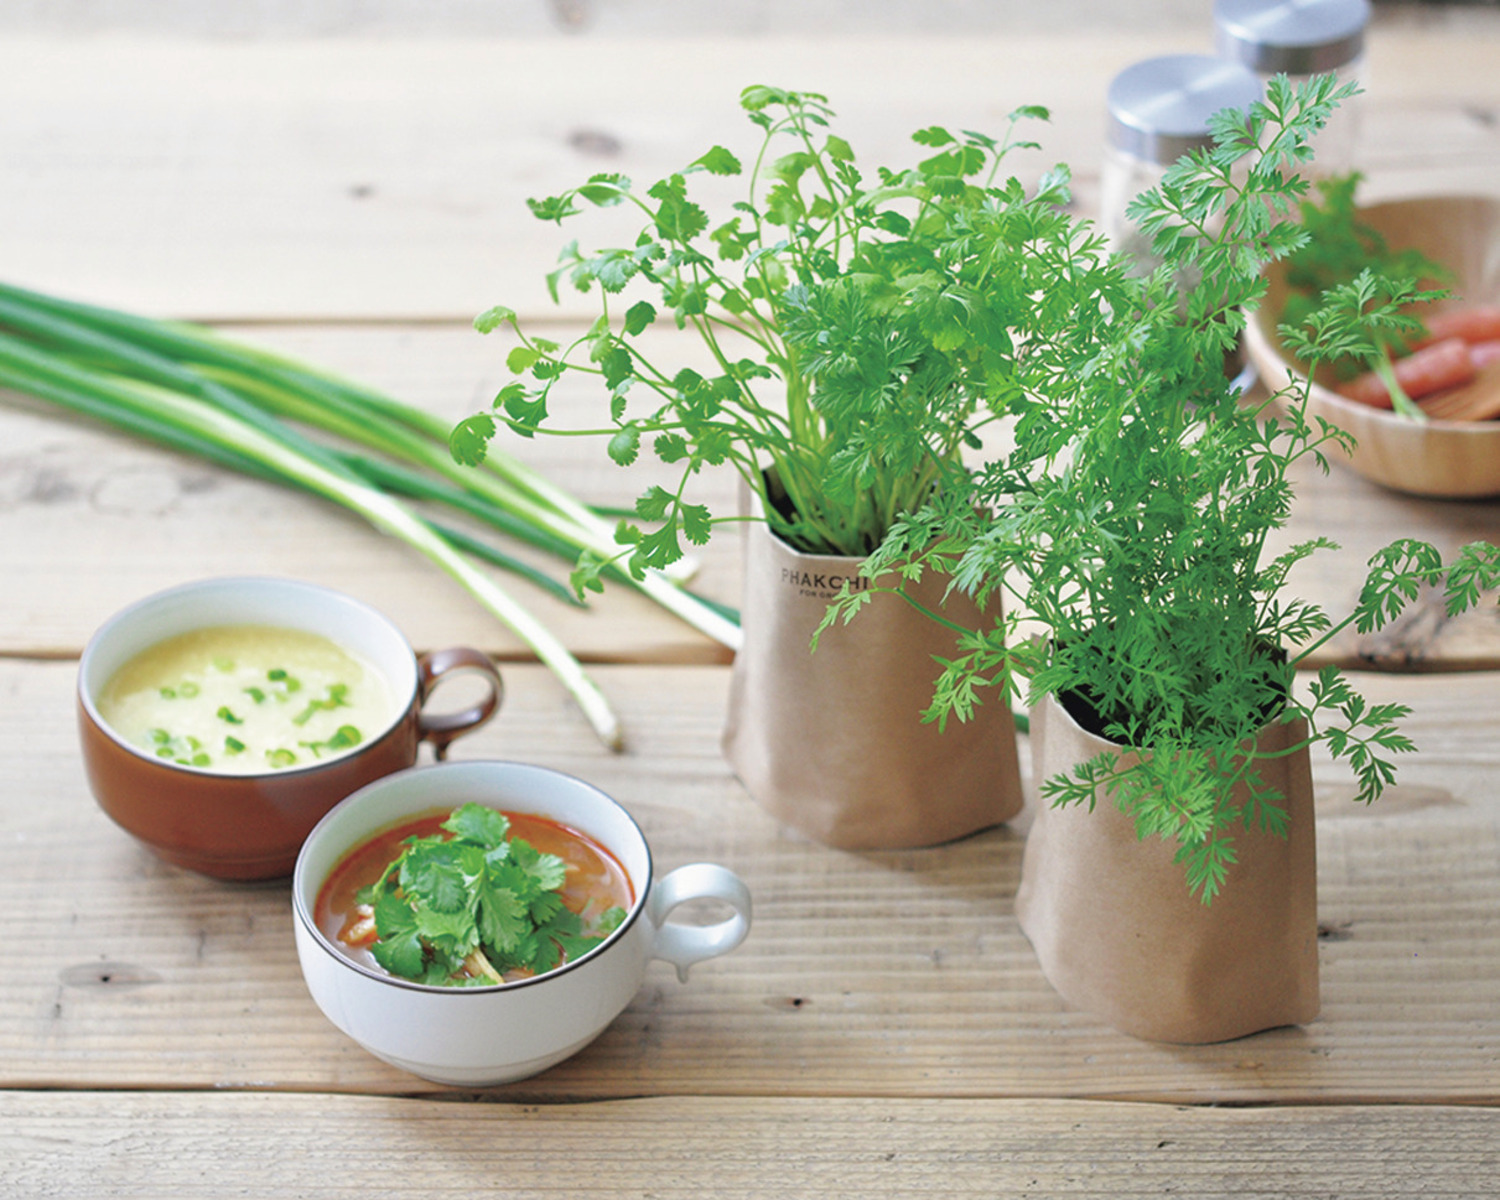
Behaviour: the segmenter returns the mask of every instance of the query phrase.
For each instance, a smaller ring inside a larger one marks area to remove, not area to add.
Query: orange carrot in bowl
[[[1409,397],[1414,400],[1441,390],[1466,384],[1473,379],[1477,371],[1469,344],[1460,337],[1452,337],[1419,350],[1393,364],[1396,381]],[[1346,397],[1377,408],[1391,409],[1394,402],[1386,385],[1375,372],[1368,372],[1336,389]]]
[[[1500,362],[1500,337],[1495,340],[1487,341],[1471,344],[1471,356],[1477,370],[1483,370],[1492,364]]]
[[[1471,344],[1500,340],[1500,305],[1463,305],[1438,312],[1425,320],[1428,336],[1414,344],[1417,349],[1454,337],[1458,337]]]

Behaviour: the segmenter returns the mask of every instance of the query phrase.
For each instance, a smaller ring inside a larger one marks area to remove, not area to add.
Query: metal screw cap
[[[1112,81],[1107,95],[1110,143],[1118,149],[1148,162],[1171,163],[1188,151],[1213,144],[1207,121],[1212,114],[1224,108],[1245,108],[1262,97],[1262,81],[1252,70],[1238,63],[1208,55],[1171,55],[1140,61],[1120,72]]]
[[[1214,8],[1218,52],[1263,74],[1305,75],[1334,70],[1360,55],[1371,11],[1369,0],[1216,0]]]

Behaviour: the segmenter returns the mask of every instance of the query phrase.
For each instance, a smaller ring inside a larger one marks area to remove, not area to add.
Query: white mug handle
[[[675,964],[680,982],[686,983],[690,965],[730,952],[748,935],[751,921],[751,898],[748,888],[733,872],[717,864],[695,863],[677,868],[654,885],[648,898],[647,913],[657,931],[652,956]],[[712,925],[699,926],[666,922],[670,912],[684,902],[696,899],[714,899],[730,905],[734,914]]]

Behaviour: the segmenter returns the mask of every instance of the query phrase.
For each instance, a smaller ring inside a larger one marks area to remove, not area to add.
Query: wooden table
[[[448,1194],[805,1197],[1076,1195],[1383,1197],[1500,1195],[1500,617],[1493,610],[1450,624],[1426,611],[1378,643],[1345,642],[1337,656],[1397,668],[1362,680],[1371,698],[1409,702],[1419,751],[1376,807],[1355,807],[1348,776],[1318,761],[1323,1014],[1310,1025],[1189,1049],[1135,1041],[1067,1007],[1045,982],[1012,914],[1026,820],[939,849],[877,854],[836,853],[776,826],[734,780],[719,753],[728,653],[632,596],[612,593],[588,612],[535,603],[593,670],[626,722],[627,751],[605,752],[554,680],[444,577],[338,510],[129,441],[8,396],[0,400],[0,1196],[305,1197]],[[484,404],[503,377],[503,348],[469,329],[471,315],[499,300],[566,324],[583,310],[548,306],[539,282],[560,241],[526,214],[523,200],[605,168],[650,179],[718,142],[748,142],[734,94],[757,80],[827,91],[862,156],[903,162],[906,132],[935,121],[989,129],[1021,102],[1053,106],[1046,158],[1073,162],[1084,207],[1096,196],[1103,92],[1112,72],[1147,54],[1204,48],[1205,30],[1162,37],[1069,34],[794,38],[222,41],[102,38],[0,40],[0,277],[67,295],[195,320],[329,366],[454,419]],[[351,591],[386,611],[419,647],[473,643],[501,658],[510,691],[503,717],[454,753],[540,762],[593,780],[635,811],[663,865],[714,859],[743,875],[758,905],[750,940],[682,985],[658,962],[635,1001],[595,1045],[539,1078],[476,1094],[434,1087],[373,1060],[326,1022],[306,993],[294,955],[287,885],[226,886],[163,865],[102,816],[85,787],[71,716],[76,660],[92,628],[128,601],[191,577],[263,571],[297,576]],[[1372,196],[1442,189],[1500,193],[1500,13],[1460,22],[1381,24],[1373,34],[1364,152]],[[1306,481],[1290,536],[1327,532],[1350,549],[1303,585],[1336,609],[1350,600],[1361,553],[1404,531],[1456,543],[1500,536],[1500,506],[1406,500],[1341,473]],[[552,441],[523,446],[527,458],[591,501],[623,503],[650,475],[608,467],[596,448]],[[703,553],[703,589],[732,602],[738,593],[737,544],[723,537]],[[713,502],[733,504],[733,484],[715,480]]]

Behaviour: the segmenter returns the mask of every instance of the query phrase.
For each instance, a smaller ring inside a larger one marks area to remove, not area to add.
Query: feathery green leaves
[[[1034,304],[1063,303],[1065,318],[1027,317],[1025,353],[997,361],[993,387],[1007,389],[1014,444],[895,524],[864,570],[887,591],[915,568],[943,570],[976,599],[1002,594],[1006,612],[992,628],[967,634],[937,683],[929,720],[966,719],[985,694],[1059,697],[1095,733],[1140,753],[1102,756],[1041,787],[1051,804],[1113,803],[1132,816],[1139,835],[1173,840],[1189,889],[1207,904],[1232,882],[1237,838],[1250,828],[1285,834],[1283,799],[1266,781],[1256,735],[1268,723],[1303,717],[1309,733],[1355,772],[1361,799],[1373,799],[1394,775],[1393,758],[1412,749],[1398,728],[1403,708],[1368,705],[1337,670],[1324,670],[1305,693],[1293,686],[1297,665],[1346,628],[1377,629],[1446,577],[1448,604],[1460,610],[1500,585],[1500,552],[1483,543],[1466,549],[1450,570],[1431,546],[1404,538],[1375,556],[1355,611],[1334,620],[1319,607],[1283,594],[1299,563],[1336,546],[1317,538],[1271,557],[1268,539],[1287,524],[1293,498],[1292,467],[1305,457],[1326,468],[1325,449],[1350,444],[1348,435],[1306,415],[1306,381],[1279,398],[1281,413],[1240,397],[1223,363],[1264,289],[1263,268],[1306,244],[1307,231],[1297,222],[1311,137],[1350,90],[1323,76],[1297,88],[1273,79],[1262,103],[1214,119],[1215,146],[1187,156],[1129,207],[1161,263],[1150,272],[1101,252],[1082,228],[1026,245],[1023,261],[995,260],[1023,273]],[[1368,272],[1338,280],[1284,337],[1309,365],[1340,357],[1370,360],[1414,325],[1402,309],[1425,295],[1412,280]],[[824,623],[845,619],[879,587],[845,592]],[[1011,227],[991,221],[984,229],[997,254]],[[927,130],[929,144],[947,146],[945,130]]]
[[[686,543],[701,544],[719,519],[691,500],[691,482],[705,467],[728,463],[747,481],[779,535],[803,550],[858,555],[877,547],[895,519],[914,511],[960,469],[960,454],[1041,375],[1060,370],[1038,349],[1035,363],[1019,361],[1073,316],[1076,226],[1059,209],[1067,199],[1066,171],[1050,172],[1032,193],[999,175],[1003,158],[1026,143],[1013,137],[1018,122],[1047,119],[1038,106],[1016,111],[1006,138],[928,127],[913,138],[933,153],[907,169],[863,170],[850,144],[829,130],[833,113],[823,95],[755,85],[741,93],[742,109],[759,132],[759,147],[744,160],[720,145],[643,190],[615,176],[531,204],[538,218],[568,220],[606,198],[636,207],[645,223],[632,244],[593,252],[568,242],[549,281],[597,295],[601,319],[572,345],[548,347],[519,327],[511,309],[492,309],[475,324],[483,333],[506,327],[519,341],[506,360],[514,378],[485,413],[455,429],[452,451],[466,463],[500,425],[526,436],[555,430],[547,397],[562,378],[595,375],[608,410],[595,428],[616,464],[630,465],[647,452],[680,473],[650,517],[660,528],[623,530],[632,571],[672,562]],[[698,335],[713,365],[703,372],[654,363],[642,352],[641,333],[665,317]],[[721,218],[711,218],[694,191],[704,175],[745,178],[745,195]]]

